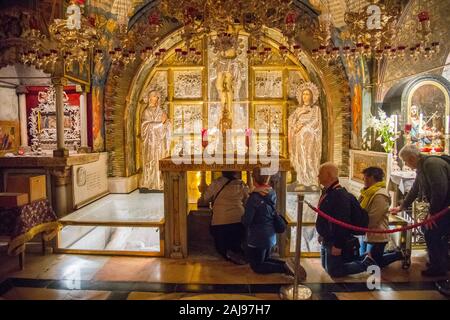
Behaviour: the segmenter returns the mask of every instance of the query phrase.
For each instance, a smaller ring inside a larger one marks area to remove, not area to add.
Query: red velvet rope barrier
[[[351,230],[369,233],[388,234],[405,231],[412,229],[417,228],[423,225],[428,224],[439,219],[448,212],[450,212],[450,206],[433,215],[429,218],[419,223],[412,224],[405,227],[398,228],[386,230],[376,229],[370,229],[357,226],[353,225],[347,223],[336,219],[330,216],[323,212],[319,209],[311,205],[309,202],[305,201],[308,206],[319,215],[329,221],[344,228]]]

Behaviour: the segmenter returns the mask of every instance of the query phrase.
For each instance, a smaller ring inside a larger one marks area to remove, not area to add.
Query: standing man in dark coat
[[[406,209],[412,204],[415,199],[426,200],[430,205],[428,218],[445,209],[450,205],[450,163],[446,161],[443,157],[422,155],[419,150],[415,145],[406,145],[400,150],[399,156],[409,168],[416,169],[417,175],[413,185],[405,200],[400,207],[394,208],[390,211],[394,214]],[[445,276],[448,269],[448,237],[450,233],[450,214],[447,213],[436,221],[424,227],[424,233],[428,251],[430,265],[428,269],[422,271],[422,275],[431,277],[440,276]]]

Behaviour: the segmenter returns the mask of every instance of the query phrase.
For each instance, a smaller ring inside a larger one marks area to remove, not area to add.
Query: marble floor
[[[3,252],[0,256],[0,299],[81,299],[146,300],[179,299],[206,300],[253,299],[278,300],[280,287],[292,283],[292,278],[280,274],[264,275],[255,274],[247,265],[235,265],[221,259],[210,259],[200,256],[182,260],[159,258],[55,254],[42,255],[35,253],[27,253],[25,270],[19,272],[17,257],[8,257]],[[306,258],[301,261],[308,275],[304,284],[311,288],[313,295],[312,299],[319,300],[436,300],[447,299],[436,291],[433,278],[423,278],[420,274],[426,261],[425,251],[416,251],[413,255],[412,264],[410,270],[403,270],[399,261],[381,271],[381,285],[378,290],[370,291],[366,283],[368,275],[364,274],[332,279],[323,271],[318,258]]]

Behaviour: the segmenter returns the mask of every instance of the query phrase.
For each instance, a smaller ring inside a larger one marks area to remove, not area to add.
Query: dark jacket
[[[325,213],[341,221],[350,223],[351,209],[350,198],[349,198],[346,190],[340,186],[338,180],[332,185],[323,191],[321,198],[322,200],[319,205],[319,209]],[[343,249],[346,241],[351,238],[351,234],[348,230],[329,222],[324,218],[318,216],[316,222],[316,228],[320,236],[323,236],[323,243],[327,245],[332,245],[338,248]]]
[[[421,155],[418,162],[418,166],[416,171],[417,175],[413,185],[402,205],[405,209],[409,207],[415,199],[426,200],[430,203],[430,213],[434,214],[440,211],[450,205],[450,164],[443,159],[437,156],[423,156]]]
[[[262,189],[257,189],[249,195],[245,208],[245,212],[241,219],[242,223],[247,229],[247,242],[249,246],[260,248],[269,248],[274,245],[273,241],[276,234],[274,227],[274,217],[275,213],[274,209],[276,205],[276,194],[272,188],[268,187]]]

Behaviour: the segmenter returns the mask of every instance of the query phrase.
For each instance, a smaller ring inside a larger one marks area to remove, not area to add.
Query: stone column
[[[27,119],[26,106],[26,93],[28,92],[25,86],[20,85],[16,88],[16,92],[18,96],[19,109],[20,131],[21,143],[21,147],[27,147],[28,145]]]
[[[80,95],[80,111],[81,133],[81,146],[79,150],[79,152],[87,152],[89,151],[87,139],[88,128],[87,123],[87,101],[86,92],[83,88],[83,90]]]
[[[66,82],[64,78],[53,78],[52,81],[55,88],[56,119],[57,131],[57,149],[53,153],[53,157],[67,157],[69,154],[68,150],[65,148],[64,135],[64,110],[63,91],[65,82]]]
[[[51,170],[52,186],[52,205],[56,213],[59,218],[63,217],[69,213],[73,211],[72,186],[72,182],[71,169],[68,167],[59,167]]]

